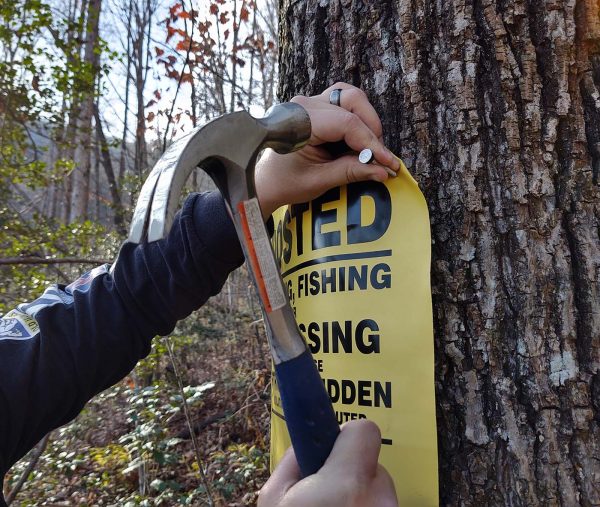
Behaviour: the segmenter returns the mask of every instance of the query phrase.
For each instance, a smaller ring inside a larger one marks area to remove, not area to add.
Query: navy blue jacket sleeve
[[[138,361],[149,353],[152,337],[172,332],[177,321],[187,316],[220,290],[230,272],[242,263],[243,257],[236,233],[219,193],[195,194],[187,199],[166,240],[144,245],[124,244],[112,271],[106,266],[95,269],[70,285],[50,287],[38,300],[20,305],[0,319],[0,477],[49,431],[66,423],[75,417],[89,399],[126,376]]]

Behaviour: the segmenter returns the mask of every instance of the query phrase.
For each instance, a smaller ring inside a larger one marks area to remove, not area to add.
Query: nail
[[[358,157],[360,162],[364,164],[369,164],[374,161],[374,156],[373,152],[369,148],[365,148],[360,152]]]
[[[358,158],[360,163],[367,164],[372,163],[375,159],[373,152],[368,148],[364,148],[359,154]],[[396,172],[389,168],[390,167],[383,166],[389,176],[393,177],[397,176]],[[394,161],[397,162],[397,158],[393,157]]]

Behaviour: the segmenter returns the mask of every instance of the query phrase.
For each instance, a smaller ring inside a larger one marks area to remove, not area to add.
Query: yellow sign
[[[389,178],[386,183],[362,182],[333,189],[310,203],[295,205],[278,210],[275,215],[274,249],[299,327],[313,355],[340,424],[353,419],[367,418],[377,422],[383,434],[380,461],[392,475],[401,506],[438,506],[437,447],[434,388],[433,334],[430,283],[430,232],[427,205],[416,183],[403,164],[397,178]],[[275,467],[290,443],[278,390],[273,375],[271,465]]]

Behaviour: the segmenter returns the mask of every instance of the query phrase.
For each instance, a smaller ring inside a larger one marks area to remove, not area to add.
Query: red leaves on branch
[[[170,15],[173,20],[175,20],[177,16],[177,11],[182,8],[182,4],[180,3],[175,3],[174,5],[169,8]]]
[[[167,74],[166,72],[167,77],[178,81],[180,76],[179,72],[174,69],[170,69],[172,70],[167,70]]]
[[[169,24],[167,22],[167,35],[166,42],[167,42],[175,35],[176,31],[176,29]]]
[[[257,0],[242,0],[238,2],[239,8],[232,11],[231,4],[226,0],[208,0],[208,14],[205,10],[201,14],[193,10],[186,11],[184,0],[168,0],[175,3],[169,8],[169,17],[165,20],[167,45],[171,51],[165,51],[156,48],[157,56],[163,56],[156,61],[164,65],[166,77],[180,83],[194,83],[194,75],[202,80],[202,73],[208,74],[212,68],[233,65],[241,68],[250,62],[245,59],[246,55],[258,50],[261,54],[265,54],[267,43],[264,36],[260,37],[261,30],[246,34],[247,29],[237,33],[243,23],[249,23],[252,12],[257,8]],[[220,33],[219,44],[213,39],[213,35]],[[237,34],[236,44],[232,44],[231,36]],[[274,47],[274,42],[268,41],[269,51]],[[223,25],[222,32],[214,28]],[[160,93],[154,97],[160,101]],[[191,26],[186,20],[192,20]],[[170,56],[165,56],[170,52]]]
[[[197,117],[190,112],[191,111],[186,110],[185,113],[190,119],[192,121],[192,125],[193,123],[194,125],[197,120]]]
[[[176,34],[181,35],[179,36],[186,37],[187,33],[182,29],[172,27],[168,22],[167,25],[167,35],[166,42],[167,42]]]
[[[207,22],[199,22],[198,25],[199,32],[202,34],[206,34],[211,26],[212,26],[212,23],[209,21],[205,21]]]
[[[146,120],[148,123],[152,122],[155,117],[155,113],[153,112],[149,112],[146,118]]]
[[[187,37],[182,40],[178,42],[175,49],[178,51],[187,51],[190,46],[190,41],[189,37]]]
[[[194,19],[197,15],[197,11],[192,10],[189,12],[183,9],[183,4],[178,2],[169,8],[170,18],[171,21],[176,21],[178,18],[183,19]]]
[[[155,47],[156,56],[159,57],[163,55],[164,54],[164,50],[158,47]]]

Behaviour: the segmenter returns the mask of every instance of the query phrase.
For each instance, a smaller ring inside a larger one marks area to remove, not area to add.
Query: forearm
[[[33,303],[21,305],[0,322],[0,461],[0,473],[4,471],[38,441],[46,432],[71,420],[91,397],[124,377],[139,359],[147,355],[154,335],[170,333],[178,320],[185,317],[220,290],[230,271],[241,264],[243,257],[234,229],[219,195],[212,194],[190,197],[177,218],[167,239],[153,244],[124,245],[112,272],[101,268],[66,287],[52,287]]]

